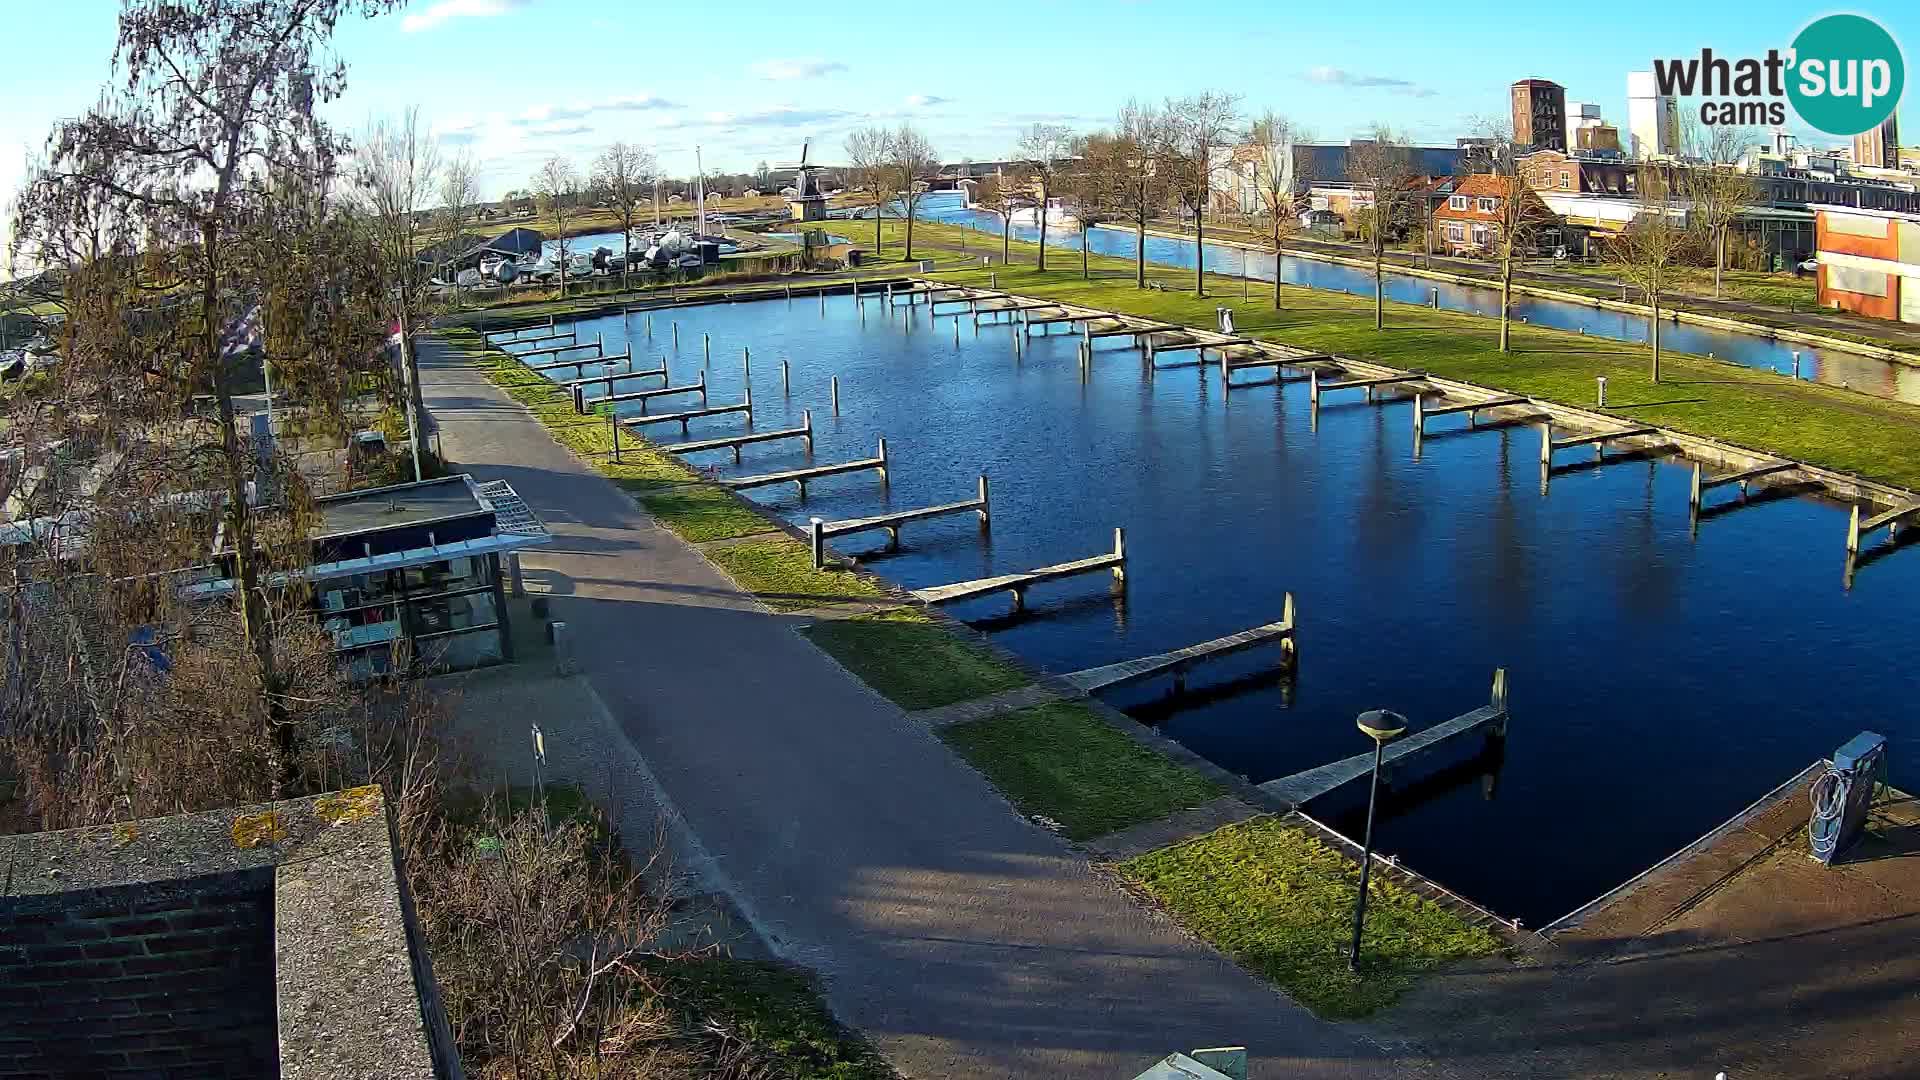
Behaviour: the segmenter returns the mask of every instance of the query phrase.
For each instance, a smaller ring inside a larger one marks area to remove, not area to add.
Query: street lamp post
[[[1371,864],[1371,851],[1375,814],[1384,744],[1405,732],[1407,724],[1406,717],[1388,710],[1369,710],[1359,715],[1356,726],[1376,743],[1363,845],[1362,872],[1354,919],[1352,941],[1349,956],[1349,971],[1358,973]]]

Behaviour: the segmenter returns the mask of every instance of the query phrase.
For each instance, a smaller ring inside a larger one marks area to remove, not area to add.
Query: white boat
[[[1077,226],[1077,219],[1060,198],[1051,198],[1046,201],[1046,219],[1045,223],[1048,228],[1071,228]],[[1013,210],[1009,216],[1013,224],[1039,226],[1040,222],[1040,208],[1036,206],[1028,206]]]

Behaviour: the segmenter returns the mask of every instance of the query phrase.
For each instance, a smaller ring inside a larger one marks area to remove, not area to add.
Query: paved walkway
[[[547,523],[557,540],[523,558],[531,587],[554,593],[553,613],[574,627],[584,673],[656,779],[660,805],[676,810],[709,855],[712,884],[728,892],[776,954],[821,972],[833,1010],[868,1033],[906,1077],[1125,1078],[1173,1050],[1228,1044],[1248,1045],[1258,1076],[1421,1076],[1421,1063],[1391,1055],[1350,1028],[1325,1024],[1129,899],[1058,838],[1025,821],[918,722],[872,692],[792,632],[792,621],[770,614],[610,484],[551,440],[537,422],[452,351],[428,344],[420,357],[426,402],[440,423],[445,457],[482,479],[507,479]]]

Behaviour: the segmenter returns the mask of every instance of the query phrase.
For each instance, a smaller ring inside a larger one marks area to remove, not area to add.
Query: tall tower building
[[[1548,80],[1531,78],[1512,83],[1512,129],[1515,142],[1536,149],[1563,151],[1567,151],[1566,106],[1564,88]]]
[[[1627,74],[1629,155],[1636,160],[1677,155],[1679,151],[1679,128],[1677,99],[1670,95],[1660,95],[1654,74],[1649,71],[1634,71]]]
[[[1580,133],[1582,129],[1597,127],[1603,123],[1601,107],[1598,103],[1569,102],[1566,107],[1566,139],[1569,150],[1582,148],[1583,143]]]
[[[1852,142],[1854,163],[1860,166],[1891,169],[1898,167],[1898,135],[1897,112],[1889,115],[1880,125],[1854,136]]]

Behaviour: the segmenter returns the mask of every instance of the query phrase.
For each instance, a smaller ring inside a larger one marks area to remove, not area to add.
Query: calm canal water
[[[1188,366],[1144,374],[1138,353],[1112,341],[1098,348],[1090,381],[1080,380],[1074,335],[1038,337],[1016,357],[1012,329],[940,320],[890,318],[870,299],[865,323],[845,296],[716,306],[656,312],[650,341],[640,314],[581,323],[616,353],[632,345],[645,367],[666,355],[679,383],[698,377],[704,333],[711,333],[713,404],[738,400],[742,345],[752,348],[756,427],[775,430],[814,410],[816,464],[868,456],[884,434],[895,464],[890,490],[865,473],[820,481],[803,505],[787,486],[754,493],[786,520],[850,517],[971,497],[978,472],[992,477],[995,528],[983,541],[970,517],[908,525],[899,554],[880,555],[883,534],[843,538],[842,551],[872,551],[872,568],[909,588],[1017,570],[1108,550],[1114,525],[1126,526],[1131,567],[1123,598],[1110,597],[1104,576],[1035,588],[1028,616],[1008,619],[1003,596],[949,608],[1028,659],[1059,673],[1177,647],[1278,618],[1284,591],[1298,597],[1301,661],[1296,685],[1276,684],[1266,651],[1200,670],[1187,697],[1169,700],[1163,680],[1109,698],[1222,766],[1261,782],[1369,749],[1352,720],[1364,708],[1393,707],[1424,727],[1484,704],[1494,667],[1510,670],[1514,719],[1502,762],[1475,756],[1479,743],[1412,769],[1385,805],[1378,845],[1458,891],[1536,926],[1561,915],[1691,840],[1863,728],[1892,737],[1896,770],[1920,753],[1920,725],[1901,707],[1912,686],[1903,640],[1920,590],[1920,552],[1900,552],[1862,568],[1850,591],[1842,586],[1845,514],[1833,505],[1797,497],[1762,503],[1688,527],[1686,468],[1642,461],[1556,476],[1542,496],[1533,429],[1448,437],[1460,418],[1435,419],[1420,461],[1413,461],[1409,406],[1334,399],[1311,426],[1304,387],[1246,389],[1223,401],[1216,376]],[[775,444],[691,459],[737,476],[809,464],[798,446]],[[1357,835],[1359,789],[1310,808]],[[741,430],[737,416],[695,422],[694,439]],[[841,377],[842,416],[828,410],[828,377]],[[780,360],[791,363],[792,393],[781,393]],[[679,439],[677,426],[649,428],[661,440]]]
[[[1793,371],[1795,350],[1800,351],[1801,377],[1913,403],[1920,403],[1920,367],[1883,361],[1840,350],[1826,350],[1713,328],[1669,321],[1662,326],[1662,347],[1789,374]],[[1512,317],[1541,325],[1645,344],[1649,332],[1646,318],[1549,299],[1515,297]],[[1388,300],[1427,305],[1436,299],[1441,308],[1498,317],[1499,291],[1388,273],[1384,280]],[[1374,284],[1369,270],[1316,260],[1287,257],[1283,263],[1284,283],[1371,296]],[[936,193],[926,196],[917,212],[918,217],[972,228],[992,235],[995,244],[983,246],[982,253],[997,252],[1001,225],[997,215],[968,209],[956,194]],[[1270,282],[1274,279],[1274,256],[1229,245],[1203,244],[1206,269],[1210,272]],[[1191,269],[1195,262],[1193,241],[1150,235],[1145,239],[1148,262]],[[1131,229],[1096,227],[1089,236],[1089,251],[1133,259],[1137,240]],[[1077,253],[1081,239],[1078,230],[1048,228],[1048,244]],[[1039,235],[1036,225],[1014,226],[1013,238],[1031,242]]]

